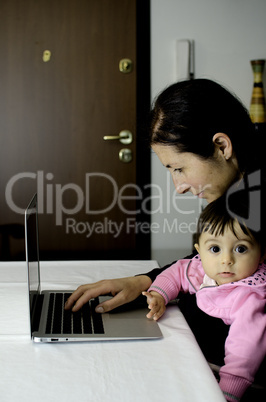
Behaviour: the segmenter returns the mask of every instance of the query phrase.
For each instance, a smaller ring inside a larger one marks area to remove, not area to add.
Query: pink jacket
[[[240,399],[248,387],[252,384],[255,375],[266,354],[266,316],[265,312],[266,278],[266,264],[261,264],[255,274],[243,280],[218,286],[206,286],[201,288],[205,274],[201,263],[200,256],[197,255],[190,260],[186,259],[180,260],[157,276],[149,290],[154,290],[163,296],[166,304],[171,300],[175,299],[180,292],[191,293],[196,293],[198,307],[208,315],[222,319],[226,325],[230,325],[229,333],[225,343],[225,364],[220,371],[220,386],[227,400],[235,401]]]

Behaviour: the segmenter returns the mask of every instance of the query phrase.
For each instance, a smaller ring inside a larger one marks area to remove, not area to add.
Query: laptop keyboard
[[[99,303],[99,299],[97,298],[91,300],[78,311],[74,313],[70,310],[65,310],[64,305],[71,293],[51,293],[50,296],[49,304],[46,327],[46,333],[49,334],[104,334],[103,320],[101,314],[95,312],[95,308]]]

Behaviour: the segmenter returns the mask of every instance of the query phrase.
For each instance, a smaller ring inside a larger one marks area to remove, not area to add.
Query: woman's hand
[[[136,299],[143,291],[148,289],[152,282],[148,276],[144,275],[133,277],[129,277],[116,279],[102,280],[98,282],[79,286],[72,294],[67,301],[65,305],[65,309],[70,309],[74,312],[78,311],[81,307],[91,299],[101,295],[112,294],[113,298],[101,303],[96,307],[95,311],[101,313],[107,312],[126,303],[130,302]]]
[[[158,293],[154,291],[148,292],[143,291],[142,294],[147,297],[148,308],[151,310],[147,315],[147,318],[151,318],[156,321],[163,315],[166,309],[165,302],[164,298]]]

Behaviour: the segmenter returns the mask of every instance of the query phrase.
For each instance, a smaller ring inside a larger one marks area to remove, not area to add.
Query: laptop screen
[[[39,260],[38,233],[37,205],[37,194],[35,194],[25,212],[25,226],[26,248],[26,257],[28,268],[29,291],[30,299],[30,308],[32,313],[34,309],[37,297],[40,291],[40,283]],[[31,317],[33,316],[31,313]]]

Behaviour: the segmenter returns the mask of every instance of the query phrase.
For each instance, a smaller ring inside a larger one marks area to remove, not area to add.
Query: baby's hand
[[[151,310],[147,315],[147,318],[151,318],[157,321],[164,313],[166,309],[165,302],[164,298],[158,293],[154,291],[150,291],[152,292],[142,292],[143,295],[147,297],[148,308]]]

